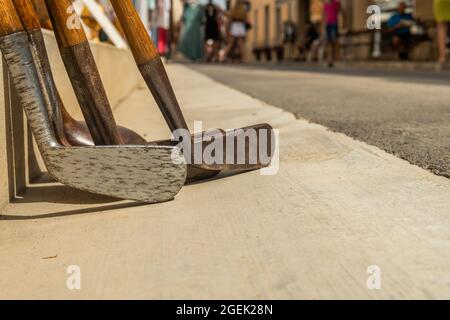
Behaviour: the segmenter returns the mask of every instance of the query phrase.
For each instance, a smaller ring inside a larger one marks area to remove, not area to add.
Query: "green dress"
[[[434,0],[434,9],[436,20],[439,22],[450,22],[450,0]]]
[[[203,6],[196,4],[186,4],[184,8],[183,17],[183,28],[181,34],[180,40],[178,46],[178,50],[182,53],[188,58],[195,61],[201,59],[203,55],[203,39],[202,24],[203,20],[204,10]]]

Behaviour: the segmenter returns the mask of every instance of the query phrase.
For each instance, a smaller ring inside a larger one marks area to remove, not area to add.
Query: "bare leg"
[[[337,61],[338,60],[339,50],[339,44],[337,41],[333,43],[333,63]]]
[[[320,60],[319,57],[319,51],[321,43],[320,40],[315,40],[312,45],[310,51],[308,58],[309,59],[308,62],[312,62],[316,60]]]
[[[400,42],[400,38],[397,36],[393,36],[392,39],[392,47],[397,55],[398,57],[400,54],[401,47]]]
[[[213,55],[212,60],[213,62],[217,62],[218,60],[218,56],[220,49],[220,42],[221,41],[217,40],[214,42],[213,49]]]
[[[242,63],[244,61],[245,51],[245,38],[238,38],[238,44],[240,52],[240,62]]]
[[[438,36],[439,55],[439,59],[438,62],[442,64],[444,64],[446,60],[446,51],[448,27],[446,22],[439,22],[437,26]]]
[[[327,42],[326,47],[327,57],[327,61],[329,66],[332,67],[334,62],[333,57],[334,59],[334,43],[330,42]]]
[[[210,57],[208,53],[208,44],[206,41],[204,44],[204,53],[205,53],[204,57],[206,62],[210,62]]]
[[[231,36],[228,37],[226,48],[221,51],[219,62],[225,62],[234,44],[234,38]]]

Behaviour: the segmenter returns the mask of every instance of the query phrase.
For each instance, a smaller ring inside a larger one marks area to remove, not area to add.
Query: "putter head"
[[[56,140],[54,131],[50,122],[38,74],[29,45],[28,33],[19,30],[12,33],[0,36],[0,48],[3,54],[20,102],[24,109],[38,146],[50,175],[54,176],[56,180],[75,188],[111,197],[152,203],[170,200],[176,195],[184,184],[186,176],[186,165],[179,149],[172,147],[148,146],[115,146],[93,147],[63,147]]]
[[[192,142],[191,149],[191,155],[184,154],[188,167],[188,180],[196,180],[210,178],[216,173],[243,172],[261,169],[269,166],[275,153],[276,144],[273,127],[268,124],[265,123],[226,131],[221,129],[208,130],[201,133],[187,136],[183,136],[183,142],[185,139]],[[203,161],[196,164],[194,153],[198,153],[198,148],[203,156],[202,161],[214,149],[216,153],[220,148],[223,156],[216,162]],[[154,145],[167,146],[182,146],[185,153],[186,151],[185,145],[173,140],[161,140],[150,143]],[[216,147],[212,146],[217,142]]]

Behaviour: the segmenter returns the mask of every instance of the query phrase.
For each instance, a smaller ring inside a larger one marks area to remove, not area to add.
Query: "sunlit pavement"
[[[153,205],[139,205],[84,193],[44,180],[31,186],[20,201],[7,207],[0,217],[0,298],[60,298],[193,299],[384,298],[450,298],[450,196],[450,180],[433,174],[376,148],[304,120],[296,120],[293,115],[216,82],[184,66],[170,65],[168,70],[181,104],[191,125],[194,120],[205,120],[204,127],[239,127],[267,121],[280,130],[280,171],[272,176],[261,176],[257,171],[184,187],[174,201]],[[132,128],[150,140],[167,138],[168,130],[148,90],[137,89],[114,110],[119,123]],[[310,74],[310,85],[323,82],[322,76]],[[79,276],[80,291],[72,285]],[[437,95],[435,86],[430,86],[429,92]],[[256,76],[266,73],[254,70]],[[254,83],[263,82],[255,76]],[[356,99],[349,95],[346,102]],[[327,89],[333,93],[330,82]]]

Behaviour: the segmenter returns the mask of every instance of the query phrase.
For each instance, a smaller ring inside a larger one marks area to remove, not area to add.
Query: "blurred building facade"
[[[248,0],[250,6],[248,18],[252,27],[249,32],[247,41],[248,57],[270,60],[283,59],[298,59],[299,53],[298,49],[304,35],[307,22],[311,21],[320,26],[323,18],[322,9],[322,0]],[[387,44],[381,40],[386,37],[381,30],[379,36],[381,43],[377,43],[376,31],[367,29],[367,21],[369,17],[367,10],[370,5],[377,4],[382,8],[382,17],[385,22],[396,8],[401,0],[341,0],[342,14],[339,22],[340,28],[341,58],[351,60],[364,60],[376,58],[383,59],[395,59]],[[422,42],[415,46],[411,56],[412,60],[434,60],[436,56],[436,46],[434,42],[435,34],[433,7],[433,0],[406,0],[409,11],[422,23],[430,40]],[[375,54],[373,53],[381,48],[381,53]],[[232,0],[229,5],[233,5],[236,0]]]

